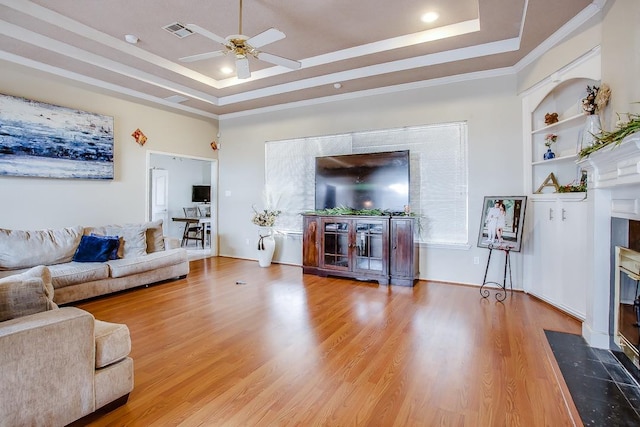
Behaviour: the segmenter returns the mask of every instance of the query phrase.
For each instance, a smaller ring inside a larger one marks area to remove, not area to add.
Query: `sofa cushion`
[[[95,355],[96,360],[95,365],[96,369],[104,367],[123,359],[129,355],[131,348],[130,332],[126,325],[102,321],[95,319],[95,344],[96,348]]]
[[[146,235],[147,253],[152,253],[165,250],[165,246],[163,230],[163,222],[161,218],[160,220],[148,222],[143,225],[146,226]]]
[[[10,276],[0,280],[0,322],[57,308],[57,305],[53,302],[54,290],[50,273],[47,267],[43,266],[37,266],[23,273]]]
[[[0,269],[8,270],[33,267],[40,265],[49,265],[70,262],[80,242],[84,227],[78,226],[54,230],[44,230],[28,231],[0,229]]]
[[[123,257],[123,252],[121,248],[123,240],[121,237],[117,236],[100,235],[100,234],[91,233],[90,236],[99,237],[103,239],[116,240],[115,247],[109,255],[107,259],[117,259]]]
[[[147,253],[151,254],[152,253],[160,251],[164,251],[164,233],[162,229],[162,220],[161,219],[154,221],[148,222],[144,224],[147,228]]]
[[[119,239],[117,236],[108,238],[103,236],[88,235],[83,235],[73,258],[73,262],[104,262],[110,259],[117,259],[117,251],[119,244]]]
[[[131,258],[145,255],[147,250],[146,235],[146,228],[142,226],[123,226],[111,225],[109,226],[105,226],[106,234],[109,235],[117,235],[122,237],[123,249],[123,258]]]
[[[105,263],[85,263],[71,262],[68,263],[49,266],[52,278],[53,287],[56,289],[72,285],[105,279],[109,278],[109,266]]]
[[[173,265],[179,264],[185,261],[186,257],[186,252],[183,248],[156,252],[141,257],[133,258],[128,258],[106,261],[111,270],[111,277],[115,278],[127,276],[160,268]]]

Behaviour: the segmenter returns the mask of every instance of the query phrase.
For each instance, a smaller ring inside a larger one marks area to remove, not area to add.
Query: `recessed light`
[[[421,20],[426,23],[431,23],[435,21],[439,18],[439,14],[435,12],[430,12],[426,13],[421,16]]]
[[[336,83],[333,85],[335,89],[339,89],[342,88],[342,84],[340,83]]]
[[[140,39],[136,36],[131,34],[127,34],[126,36],[125,34],[125,39],[128,43],[132,44],[136,44],[139,40]]]
[[[233,73],[234,70],[230,67],[224,66],[226,67],[223,67],[219,70],[224,74],[229,74]]]

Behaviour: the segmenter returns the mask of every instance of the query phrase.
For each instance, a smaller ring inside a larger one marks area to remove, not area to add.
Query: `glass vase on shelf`
[[[599,115],[595,114],[589,114],[586,118],[584,128],[582,134],[581,140],[580,149],[584,149],[592,146],[597,140],[595,136],[601,133],[601,124],[600,120]]]

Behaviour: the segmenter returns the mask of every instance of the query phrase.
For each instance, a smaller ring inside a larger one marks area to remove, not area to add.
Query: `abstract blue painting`
[[[114,150],[113,117],[106,116],[17,97],[0,94],[0,176],[6,175],[32,177],[93,179],[108,180],[114,177],[113,154]]]

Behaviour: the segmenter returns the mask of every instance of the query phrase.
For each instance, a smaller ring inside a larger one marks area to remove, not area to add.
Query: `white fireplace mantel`
[[[611,302],[613,297],[611,279],[612,266],[611,261],[611,217],[640,220],[640,132],[626,138],[618,145],[603,148],[578,161],[578,165],[587,172],[587,198],[589,205],[587,222],[588,226],[588,257],[585,261],[585,267],[590,273],[585,288],[587,307],[585,321],[582,328],[583,336],[592,347],[609,348],[613,342],[613,334]]]
[[[640,133],[635,133],[626,138],[618,145],[612,144],[602,149],[592,153],[587,157],[577,162],[580,166],[588,172],[588,189],[604,188],[640,184]]]

